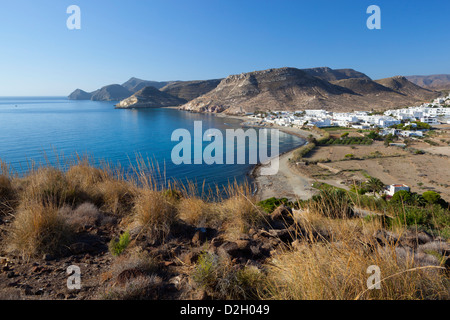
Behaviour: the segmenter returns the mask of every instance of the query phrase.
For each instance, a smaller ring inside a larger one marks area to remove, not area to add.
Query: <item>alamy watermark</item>
[[[375,5],[370,5],[367,9],[366,13],[371,15],[367,20],[366,24],[368,29],[372,30],[377,29],[381,29],[381,10],[379,6]]]
[[[279,166],[279,130],[275,129],[256,129],[250,128],[245,131],[242,129],[226,129],[225,138],[220,130],[216,129],[209,129],[203,132],[201,121],[194,121],[194,136],[192,139],[190,131],[186,129],[176,129],[171,136],[171,141],[180,142],[172,148],[171,159],[175,165],[187,164],[205,164],[209,165],[218,164],[257,164],[258,160],[263,165],[260,172],[261,175],[274,175],[278,172]],[[246,141],[248,141],[248,162],[246,162]],[[270,134],[270,157],[268,153],[269,132]],[[210,142],[204,149],[203,142]]]
[[[80,267],[75,265],[72,265],[67,268],[67,273],[69,276],[67,279],[67,288],[70,290],[80,290],[81,288],[81,271]]]
[[[71,15],[66,19],[66,25],[69,30],[80,30],[81,28],[81,10],[79,6],[75,5],[71,5],[67,8],[66,13]]]
[[[370,275],[367,280],[367,286],[368,290],[372,290],[377,289],[377,290],[381,289],[381,271],[380,267],[375,265],[372,265],[367,268],[366,272]]]

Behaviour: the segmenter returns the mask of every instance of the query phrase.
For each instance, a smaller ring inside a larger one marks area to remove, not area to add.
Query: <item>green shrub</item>
[[[422,194],[424,195],[422,195],[425,200],[426,201],[431,204],[435,204],[439,202],[441,200],[441,196],[437,193],[433,191],[427,191]]]
[[[277,198],[274,197],[258,202],[257,205],[262,208],[262,209],[268,213],[272,213],[276,208],[283,204],[286,205],[292,205],[287,198]]]
[[[128,231],[127,231],[121,235],[118,240],[116,239],[112,239],[109,244],[109,249],[112,255],[115,256],[119,256],[128,246],[130,242],[130,235]]]
[[[391,199],[391,202],[398,203],[410,204],[412,199],[411,193],[405,190],[401,190],[397,192],[396,192]]]

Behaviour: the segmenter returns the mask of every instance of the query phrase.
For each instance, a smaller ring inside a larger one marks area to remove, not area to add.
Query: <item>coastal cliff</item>
[[[178,106],[182,104],[187,102],[187,100],[178,98],[167,93],[150,86],[147,86],[137,92],[131,96],[119,102],[115,107],[119,109],[142,108],[154,108],[174,106]]]

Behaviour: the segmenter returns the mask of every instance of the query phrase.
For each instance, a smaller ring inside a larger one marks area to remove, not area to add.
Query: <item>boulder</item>
[[[94,247],[91,245],[85,242],[76,242],[78,243],[73,243],[69,248],[72,253],[76,255],[86,253],[91,253],[95,251]]]
[[[229,242],[229,241],[222,244],[218,249],[219,256],[220,255],[227,256],[231,258],[237,258],[244,257],[249,258],[252,254],[252,252],[250,246],[250,242],[247,240],[238,240],[235,242]]]
[[[288,227],[294,223],[294,221],[292,213],[292,209],[289,208],[284,205],[280,205],[279,207],[274,210],[270,216],[270,224],[272,228],[277,229],[284,229]]]

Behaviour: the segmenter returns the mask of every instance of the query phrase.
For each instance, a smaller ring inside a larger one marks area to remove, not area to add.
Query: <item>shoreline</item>
[[[213,115],[223,118],[228,118],[241,120],[240,126],[251,128],[269,128],[276,129],[287,134],[301,138],[305,141],[299,146],[295,146],[284,152],[279,154],[279,169],[276,175],[268,176],[264,176],[260,174],[260,170],[264,165],[260,163],[254,165],[246,175],[253,186],[253,194],[263,200],[273,197],[280,198],[285,197],[293,201],[301,199],[306,200],[312,197],[315,193],[315,189],[311,188],[312,179],[306,176],[292,170],[291,165],[289,161],[293,153],[300,148],[308,144],[307,137],[310,135],[317,137],[317,133],[296,128],[273,125],[269,127],[260,126],[255,124],[243,124],[249,120],[246,116],[238,116],[218,114]]]

